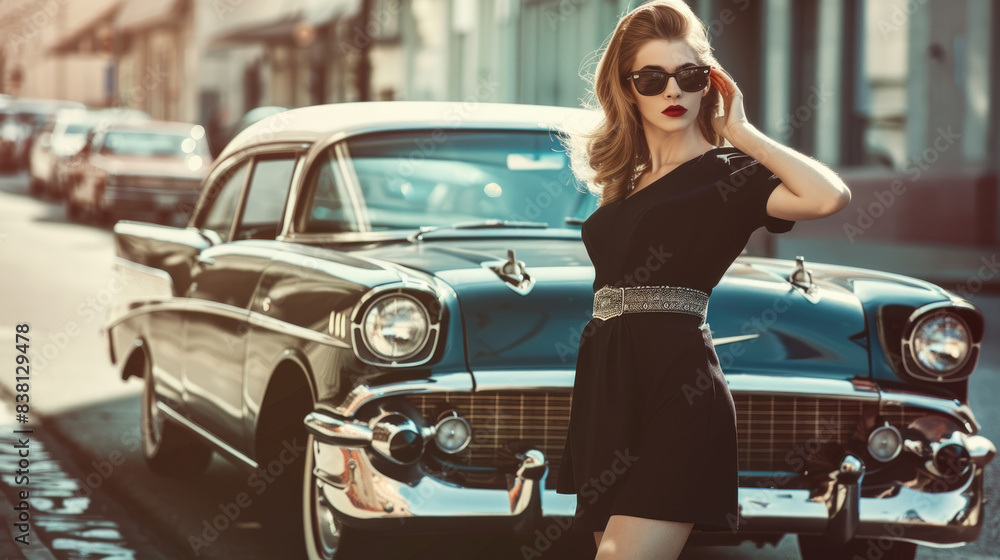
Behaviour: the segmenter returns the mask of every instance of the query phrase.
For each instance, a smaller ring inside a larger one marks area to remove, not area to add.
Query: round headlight
[[[427,312],[423,305],[410,296],[395,294],[383,297],[373,303],[367,311],[362,322],[364,339],[370,350],[381,357],[388,359],[399,359],[408,357],[419,351],[427,340],[429,332],[429,320]]]
[[[471,427],[467,420],[459,416],[455,413],[454,415],[445,417],[437,424],[434,437],[438,448],[447,453],[452,454],[460,452],[467,447],[471,440]]]
[[[937,313],[921,320],[914,328],[912,339],[912,352],[921,367],[932,373],[945,374],[961,367],[969,355],[971,344],[971,338],[969,330],[963,321],[957,316],[945,313]]]
[[[901,435],[898,429],[886,423],[884,426],[879,427],[872,431],[868,439],[868,450],[872,457],[881,462],[887,462],[897,457],[901,450],[902,446],[902,440]]]

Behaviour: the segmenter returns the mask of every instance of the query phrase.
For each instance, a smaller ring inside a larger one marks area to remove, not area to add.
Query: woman
[[[831,169],[766,137],[746,121],[740,90],[711,54],[705,26],[682,0],[654,0],[637,8],[620,19],[598,65],[593,87],[605,117],[594,133],[565,139],[574,171],[600,199],[600,206],[583,224],[582,237],[595,268],[595,317],[588,323],[580,344],[569,428],[556,492],[578,495],[573,530],[593,532],[598,546],[597,558],[677,558],[692,530],[737,531],[739,523],[735,405],[719,363],[705,316],[710,293],[760,225],[774,233],[788,232],[796,221],[830,216],[850,203],[850,191]]]

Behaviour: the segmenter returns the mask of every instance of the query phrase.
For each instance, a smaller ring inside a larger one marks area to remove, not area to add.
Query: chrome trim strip
[[[780,394],[784,396],[800,396],[826,398],[836,398],[878,402],[881,394],[876,390],[860,389],[849,380],[798,376],[755,374],[725,374],[732,393],[765,394]]]
[[[139,307],[134,308],[124,315],[105,324],[105,328],[110,328],[122,322],[144,314],[163,311],[172,311],[210,313],[229,318],[242,321],[248,319],[248,310],[211,301],[184,297],[174,297],[167,300],[148,299]]]
[[[193,431],[199,436],[207,440],[213,445],[225,453],[239,460],[254,469],[258,469],[258,463],[254,461],[219,438],[180,414],[167,405],[162,402],[157,401],[156,405],[173,420]]]
[[[358,385],[340,405],[328,405],[331,411],[344,417],[353,417],[361,406],[375,399],[396,395],[456,391],[472,392],[513,390],[522,391],[571,391],[574,385],[575,371],[570,369],[556,370],[511,370],[437,374],[431,378],[373,387]],[[777,376],[762,374],[726,374],[732,394],[758,394],[848,399],[878,403],[880,407],[905,405],[943,413],[965,424],[970,434],[976,433],[979,429],[968,406],[957,401],[928,396],[857,388],[850,380],[817,378],[800,376]],[[475,377],[475,389],[469,382]]]
[[[346,184],[344,186],[354,208],[356,223],[359,232],[366,232],[371,231],[370,221],[363,203],[359,181],[354,169],[348,162],[350,156],[347,150],[346,143],[339,143],[334,146],[334,151],[337,157],[337,163],[341,170],[341,174]]]
[[[327,403],[330,411],[344,417],[353,417],[361,406],[375,399],[397,395],[457,391],[471,392],[512,390],[523,391],[571,391],[574,385],[575,371],[571,369],[555,370],[511,370],[436,374],[430,378],[377,386],[358,385],[339,405]],[[735,393],[752,393],[796,395],[812,397],[844,398],[878,402],[879,392],[859,389],[848,380],[826,379],[791,376],[774,376],[758,374],[728,374],[731,391]],[[474,376],[475,380],[474,390],[471,381]],[[938,410],[946,407],[938,406]]]
[[[153,298],[144,301],[142,305],[115,319],[105,323],[104,328],[108,329],[140,315],[157,312],[170,312],[177,311],[184,312],[209,313],[236,320],[245,321],[252,325],[318,343],[341,348],[351,348],[349,344],[332,336],[273,318],[262,313],[215,302],[196,298],[175,297],[167,300],[160,300]]]
[[[256,311],[249,311],[248,321],[251,325],[264,328],[298,338],[307,340],[318,343],[341,348],[350,348],[351,345],[332,336],[304,327],[286,322]]]
[[[345,398],[343,402],[337,405],[330,403],[319,403],[317,410],[321,411],[326,410],[345,418],[354,417],[359,409],[367,403],[380,398],[398,395],[455,391],[456,392],[469,392],[473,390],[472,376],[466,371],[459,372],[434,374],[429,378],[372,387],[364,384],[356,386]]]
[[[325,411],[312,411],[304,417],[303,421],[308,431],[312,433],[320,442],[328,444],[349,447],[363,447],[373,442],[373,432],[367,423],[340,420],[332,416]]]
[[[280,240],[290,231],[291,223],[294,218],[294,214],[298,201],[299,190],[298,185],[301,179],[305,165],[305,152],[297,154],[297,159],[290,182],[290,186],[286,202],[281,229],[275,239]]]
[[[729,344],[760,337],[760,333],[754,333],[756,334],[744,335],[740,335],[725,337],[713,338],[713,342],[716,347],[727,344]]]
[[[924,395],[897,392],[889,390],[881,390],[882,398],[881,407],[904,406],[933,410],[953,417],[964,424],[970,434],[979,433],[980,427],[970,407],[954,398],[950,400]]]
[[[509,237],[580,241],[580,229],[555,228],[542,229],[532,228],[524,229],[513,228],[483,230],[479,229],[440,230],[435,240],[445,240],[458,237],[467,238],[472,234],[484,238]],[[312,233],[292,232],[282,238],[283,241],[306,243],[312,242],[339,243],[362,242],[370,242],[392,240],[401,241],[412,235],[414,230],[410,229],[399,230],[327,233]]]

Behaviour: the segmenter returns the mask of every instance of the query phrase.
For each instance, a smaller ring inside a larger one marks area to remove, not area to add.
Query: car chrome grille
[[[490,467],[515,461],[514,453],[532,447],[542,451],[549,464],[549,475],[546,479],[546,488],[555,488],[556,479],[552,474],[558,472],[569,424],[571,398],[569,393],[484,391],[479,393],[449,392],[409,396],[408,400],[430,424],[434,424],[440,412],[453,408],[470,423],[472,430],[472,441],[466,449],[454,456],[454,461],[458,464],[476,467]]]
[[[433,424],[441,412],[454,408],[471,423],[473,438],[468,448],[453,457],[457,464],[475,467],[490,467],[511,462],[513,450],[532,445],[544,453],[550,465],[546,488],[555,488],[554,474],[558,471],[569,423],[571,400],[570,394],[551,392],[510,392],[490,391],[479,393],[446,392],[407,396],[407,400],[418,409],[427,422]],[[737,413],[739,468],[745,471],[793,471],[794,463],[788,460],[788,453],[796,453],[800,457],[815,451],[817,442],[822,445],[843,444],[857,433],[864,416],[864,402],[858,401],[796,396],[745,394],[734,394]]]
[[[818,446],[844,444],[858,431],[864,416],[863,401],[799,396],[749,394],[733,394],[737,412],[738,452],[740,469],[748,471],[794,471],[796,465],[802,458],[810,456],[817,450]]]

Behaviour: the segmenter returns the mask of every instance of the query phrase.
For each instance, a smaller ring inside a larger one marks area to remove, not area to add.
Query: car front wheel
[[[352,530],[344,526],[334,513],[332,506],[326,502],[322,492],[322,483],[313,475],[316,446],[312,434],[307,437],[303,483],[303,514],[305,545],[309,560],[343,560],[350,557],[345,545],[349,545]]]
[[[165,418],[165,413],[156,406],[155,381],[151,371],[145,371],[144,389],[142,394],[141,423],[142,449],[144,460],[151,470],[158,474],[170,476],[191,476],[203,472],[211,462],[213,451],[208,445],[197,439],[195,435]]]
[[[838,548],[830,545],[824,537],[811,535],[797,535],[801,559],[806,560],[852,560],[856,558],[877,558],[881,560],[913,560],[916,556],[917,544],[909,542],[890,540],[885,538],[855,539],[849,542],[846,546]]]

